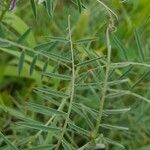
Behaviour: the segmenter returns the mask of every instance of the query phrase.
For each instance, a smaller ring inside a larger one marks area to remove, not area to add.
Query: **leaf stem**
[[[71,31],[70,18],[70,14],[68,17],[68,24],[69,36],[70,48],[71,52],[72,68],[72,81],[70,93],[70,102],[68,110],[66,119],[63,127],[62,132],[59,139],[57,144],[55,150],[58,150],[63,139],[63,137],[65,133],[69,120],[69,119],[71,112],[74,98],[75,88],[75,69],[74,58],[74,54],[73,45]]]
[[[99,129],[100,123],[101,125],[102,116],[103,112],[104,104],[106,97],[108,86],[108,82],[110,69],[111,61],[111,49],[110,38],[111,26],[111,24],[112,26],[111,21],[107,28],[106,33],[107,49],[107,55],[106,70],[105,75],[103,88],[102,93],[100,100],[99,112],[97,118],[96,125],[94,133],[95,137],[97,136]]]

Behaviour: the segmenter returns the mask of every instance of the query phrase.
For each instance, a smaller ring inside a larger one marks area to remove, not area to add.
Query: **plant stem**
[[[114,15],[118,21],[118,17],[116,13],[112,10],[105,4],[101,1],[99,0],[95,0],[98,2],[110,13]]]
[[[108,81],[110,69],[111,61],[111,51],[110,36],[110,24],[109,24],[106,31],[107,48],[107,58],[106,69],[104,81],[104,84],[101,97],[100,100],[99,112],[97,117],[96,126],[94,133],[95,136],[97,136],[99,129],[99,125],[100,127],[103,112],[104,104],[106,97],[108,86]]]
[[[70,14],[68,17],[68,24],[69,36],[70,48],[71,52],[72,68],[72,81],[70,93],[70,102],[68,110],[66,119],[63,127],[62,132],[59,139],[57,144],[55,150],[58,150],[63,139],[63,137],[65,133],[69,120],[70,115],[71,113],[74,96],[75,88],[75,69],[74,58],[74,54],[73,45],[71,31],[70,18]]]

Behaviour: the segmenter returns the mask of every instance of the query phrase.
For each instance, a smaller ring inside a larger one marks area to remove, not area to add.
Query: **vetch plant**
[[[8,37],[4,34],[0,39],[0,51],[15,56],[10,62],[10,66],[18,67],[18,79],[27,74],[28,78],[35,79],[37,84],[28,89],[33,92],[30,97],[26,99],[18,94],[20,102],[18,102],[13,99],[15,107],[7,106],[1,99],[0,109],[12,116],[10,121],[12,125],[7,125],[10,129],[11,133],[4,132],[3,129],[0,133],[1,140],[0,145],[2,149],[6,149],[10,148],[14,150],[23,149],[40,149],[47,150],[51,149],[58,150],[68,150],[115,149],[123,149],[128,146],[122,139],[131,135],[128,124],[132,123],[132,112],[138,118],[132,111],[133,105],[142,109],[147,105],[147,111],[149,108],[149,93],[145,94],[145,90],[140,87],[148,79],[150,64],[142,45],[139,30],[135,30],[134,35],[135,44],[137,49],[135,53],[136,58],[129,58],[129,54],[125,46],[115,33],[117,30],[115,24],[119,18],[113,10],[100,0],[91,3],[80,0],[73,1],[73,8],[70,3],[72,9],[77,5],[80,15],[79,24],[75,25],[73,16],[67,13],[67,20],[60,20],[65,22],[64,26],[67,27],[65,31],[66,35],[57,36],[53,35],[45,36],[43,42],[33,47],[27,46],[31,43],[26,41],[27,38],[33,39],[30,28],[27,28],[25,32],[19,36],[11,32],[12,37]],[[49,16],[55,19],[55,13],[57,13],[57,4],[59,8],[59,2],[53,0],[49,1],[46,0],[37,2],[43,4],[47,11]],[[82,26],[86,27],[89,17],[87,11],[85,15],[82,9],[86,7],[92,11],[90,18],[91,20],[89,29],[96,32],[89,34],[77,30]],[[6,11],[2,11],[3,17],[1,23],[3,30],[8,31],[14,27],[8,24]],[[93,20],[98,17],[103,15],[97,11],[101,8],[106,21],[100,26],[95,24],[92,26]],[[33,13],[38,23],[38,17],[36,1],[32,0],[30,2]],[[12,0],[10,9],[14,9],[16,2]],[[53,27],[60,32],[56,23],[55,21]],[[98,37],[102,31],[103,39]],[[67,1],[64,5],[68,8]],[[116,51],[119,56],[114,55]],[[145,84],[146,89],[149,84]],[[88,3],[92,6],[88,7]],[[97,13],[93,13],[96,9]],[[18,18],[18,22],[22,23]],[[42,82],[38,83],[39,79]],[[81,16],[87,17],[86,19]],[[56,9],[54,14],[54,8]],[[4,25],[7,25],[5,29]],[[102,40],[104,41],[102,46]],[[136,76],[136,71],[138,72]]]

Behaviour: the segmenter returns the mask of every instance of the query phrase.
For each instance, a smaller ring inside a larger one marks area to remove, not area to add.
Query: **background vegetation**
[[[15,9],[10,10],[10,0],[0,1],[0,132],[0,149],[4,150],[31,149],[49,150],[52,149],[62,149],[66,150],[75,149],[81,150],[86,149],[92,150],[97,149],[119,150],[124,148],[128,150],[149,150],[150,148],[150,86],[150,53],[149,49],[150,43],[149,32],[150,34],[149,15],[150,6],[148,0],[129,0],[125,1],[117,0],[106,1],[92,0],[46,0],[38,5],[38,1],[34,1],[18,0]]]

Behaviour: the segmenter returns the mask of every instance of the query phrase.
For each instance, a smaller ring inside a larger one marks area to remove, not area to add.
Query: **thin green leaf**
[[[46,9],[49,16],[50,18],[52,16],[53,12],[53,0],[45,0],[46,4]]]
[[[26,37],[30,34],[31,30],[31,28],[28,29],[18,38],[17,43],[20,43],[25,40]]]
[[[79,150],[86,150],[87,147],[88,149],[91,145],[91,142],[87,142],[87,143],[78,149]]]
[[[141,59],[141,61],[143,61],[144,63],[145,59],[144,53],[142,47],[141,42],[138,31],[135,29],[134,34],[135,39],[137,44],[139,55]]]
[[[9,141],[0,131],[0,136],[4,141],[11,149],[12,150],[19,150],[14,144],[13,145],[11,141]]]
[[[11,50],[12,49],[0,48],[0,51],[4,51],[4,52],[14,56],[18,58],[20,58],[20,52]],[[37,66],[41,71],[42,69],[44,64],[43,63],[41,60],[38,60],[36,64],[36,68]],[[25,61],[31,63],[32,63],[33,59],[30,55],[26,54]],[[51,66],[48,66],[50,70],[52,69]]]
[[[10,47],[11,46],[8,42],[2,41],[0,41],[0,47]]]
[[[62,92],[49,89],[43,88],[35,88],[35,91],[41,93],[42,93],[56,97],[58,97],[65,98],[69,96],[69,95],[66,94]]]
[[[38,94],[39,97],[43,100],[49,101],[51,103],[57,106],[61,105],[60,104],[60,102],[59,102],[48,95],[47,95],[43,93],[37,92],[39,91],[34,90],[35,93]]]
[[[111,93],[106,95],[107,98],[111,99],[125,96],[126,95],[128,95],[128,92],[124,91],[117,91],[113,93]]]
[[[0,105],[0,109],[1,109],[8,113],[12,116],[15,116],[13,117],[23,120],[30,121],[34,122],[33,121],[32,119],[21,112],[19,110],[13,109],[12,108]]]
[[[50,150],[48,149],[52,150],[55,146],[55,145],[50,144],[52,145],[47,145],[34,147],[27,149],[25,150]]]
[[[130,66],[129,69],[128,69],[118,78],[120,79],[126,76],[127,74],[128,76],[128,74],[133,68],[133,66]]]
[[[57,132],[61,131],[61,129],[57,127],[50,126],[46,126],[39,123],[38,125],[38,123],[34,124],[36,123],[22,122],[17,122],[17,124],[23,127],[29,128],[37,130],[39,130],[47,132],[51,131],[52,132]]]
[[[150,103],[150,99],[147,98],[135,93],[131,92],[129,92],[129,95],[131,95],[144,101],[148,103]]]
[[[139,98],[139,99],[144,101],[148,103],[150,103],[150,99],[147,98],[133,92],[127,90],[123,90],[111,89],[108,88],[108,91],[111,91],[119,93],[119,92],[123,92],[127,95],[130,95],[134,97]]]
[[[69,123],[69,127],[74,130],[79,134],[84,135],[88,137],[89,135],[89,131],[86,130],[82,128],[71,123]]]
[[[71,2],[77,6],[78,6],[78,5],[77,1],[75,1],[71,0]],[[84,5],[82,1],[81,2],[82,8],[86,9],[86,6]]]
[[[41,78],[42,80],[43,78],[44,75],[43,75],[46,71],[48,66],[49,60],[49,58],[45,63],[42,69],[42,73]]]
[[[45,73],[48,66],[49,60],[47,60],[44,65],[42,71],[44,73]]]
[[[36,7],[35,0],[30,0],[30,2],[34,16],[36,19],[36,13],[37,15],[36,11]]]
[[[63,57],[63,56],[48,52],[43,51],[41,52],[34,51],[34,49],[30,48],[14,42],[4,39],[0,38],[0,42],[5,42],[9,44],[10,45],[23,49],[36,54],[37,56],[38,54],[46,58],[53,59],[51,60],[57,61],[70,63],[72,61],[66,57]],[[12,54],[16,56],[14,52],[15,51],[8,50],[10,49],[1,48],[0,50],[5,51],[8,53]]]
[[[86,65],[91,64],[91,63],[103,58],[104,57],[97,57],[99,58],[94,58],[80,63],[75,66],[82,66]]]
[[[91,122],[91,120],[89,119],[89,117],[85,111],[83,107],[81,108],[82,109],[82,111],[76,105],[73,105],[72,110],[75,111],[80,116],[85,119],[86,122],[88,125],[92,130],[94,127],[93,123]],[[82,105],[81,106],[82,106]]]
[[[48,42],[40,44],[33,48],[37,51],[44,51],[48,49],[49,49],[50,46],[54,44],[55,44],[57,43]]]
[[[96,119],[98,112],[97,110],[91,108],[86,106],[83,104],[73,103],[73,106],[79,108],[77,109],[82,110],[82,108],[88,113],[95,119]]]
[[[123,43],[114,35],[112,36],[113,38],[113,40],[118,48],[121,50],[124,56],[125,60],[128,60],[127,52]]]
[[[93,38],[81,39],[73,42],[76,44],[80,44],[92,42],[98,40],[98,38],[94,37],[96,38]]]
[[[150,68],[150,64],[149,63],[145,63],[133,62],[122,62],[118,63],[112,63],[111,66],[113,68],[122,68],[127,67],[132,65],[136,66],[140,66]]]
[[[61,80],[67,80],[67,81],[72,79],[70,78],[72,77],[65,75],[54,73],[42,73],[43,76],[46,76],[51,78],[55,78]]]
[[[53,60],[58,61],[65,62],[66,63],[70,63],[72,61],[66,57],[63,57],[63,56],[52,53],[48,52],[42,52],[48,56],[46,57],[48,57]]]
[[[107,124],[100,124],[101,127],[112,130],[112,129],[119,130],[129,130],[129,128],[120,126],[115,126]]]
[[[116,114],[125,113],[131,110],[131,108],[123,108],[121,109],[110,109],[104,110],[104,113],[109,114]]]
[[[120,80],[116,80],[108,82],[108,85],[111,86],[117,85],[125,83],[129,82],[128,81],[128,79],[124,79]],[[80,87],[83,86],[89,86],[87,87],[91,86],[95,86],[104,84],[104,82],[90,82],[92,83],[87,83],[77,84],[75,85]]]
[[[72,150],[71,145],[64,139],[62,142],[62,147],[63,145],[64,150]]]
[[[126,148],[121,144],[108,138],[104,138],[104,140],[105,142],[119,147],[123,149]]]
[[[67,114],[61,111],[59,111],[55,109],[44,106],[38,104],[32,103],[28,103],[27,105],[27,109],[32,111],[35,112],[46,115],[50,115],[50,116],[54,114],[56,115],[60,115],[65,116],[63,115]]]
[[[25,59],[25,53],[24,49],[21,53],[19,60],[18,67],[18,74],[20,75],[23,68],[23,66]]]
[[[89,126],[91,130],[94,130],[94,125],[90,118],[89,117],[84,107],[82,107],[82,110],[83,116]],[[82,104],[81,106],[83,106]]]
[[[135,87],[142,81],[150,74],[150,71],[148,71],[144,73],[143,74],[139,79],[131,88],[132,89]]]
[[[126,79],[116,80],[108,82],[109,86],[120,85],[118,84],[128,83],[129,79],[128,78]]]
[[[78,7],[80,14],[82,10],[82,4],[81,0],[77,0]]]
[[[38,56],[37,53],[34,57],[30,66],[30,76],[31,76],[34,70]]]
[[[56,41],[59,42],[65,43],[69,42],[69,40],[63,37],[55,37],[47,36],[45,37],[51,40],[51,41],[56,42]]]

